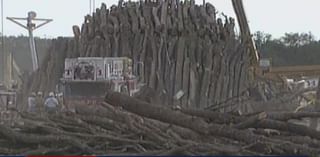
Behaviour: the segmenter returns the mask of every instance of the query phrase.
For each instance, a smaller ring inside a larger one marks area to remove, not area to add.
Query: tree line
[[[19,67],[22,72],[28,72],[32,71],[32,62],[30,49],[29,44],[29,37],[24,36],[20,35],[22,36],[5,36],[4,39],[4,44],[2,45],[1,43],[0,48],[0,53],[1,51],[0,60],[0,79],[3,78],[3,62],[2,64],[3,58],[2,59],[4,53],[3,50],[7,53],[10,52],[12,53],[15,60]],[[36,49],[38,54],[39,62],[40,63],[41,63],[47,52],[47,50],[51,44],[51,39],[47,39],[36,37],[35,36]],[[4,49],[1,47],[4,46]]]
[[[286,33],[281,37],[277,38],[273,38],[272,35],[261,31],[256,31],[253,36],[258,50],[262,58],[270,58],[272,62],[272,66],[282,66],[305,65],[315,65],[320,64],[320,41],[315,39],[314,35],[310,32],[306,33]],[[30,55],[29,41],[28,37],[22,36],[8,36],[4,37],[4,41],[5,51],[12,52],[15,59],[22,71],[31,71],[32,67],[32,63]],[[46,39],[35,37],[37,51],[39,55],[40,64],[45,55],[51,43],[51,39]],[[0,64],[0,78],[2,78],[2,69],[2,64]],[[0,55],[0,58],[2,62],[2,55]],[[3,54],[1,47],[1,53]]]
[[[306,33],[286,33],[281,37],[277,38],[273,38],[272,35],[261,31],[259,31],[254,33],[254,39],[258,50],[262,58],[270,58],[271,60],[272,66],[283,66],[306,65],[315,65],[320,64],[320,41],[315,39],[314,35],[310,32]]]

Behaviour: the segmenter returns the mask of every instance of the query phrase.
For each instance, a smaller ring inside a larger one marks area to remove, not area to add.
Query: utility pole
[[[33,71],[35,71],[39,68],[38,61],[38,56],[36,50],[34,38],[33,33],[33,31],[47,24],[52,21],[54,20],[50,19],[36,18],[36,13],[32,11],[31,11],[29,12],[28,13],[27,18],[11,17],[7,17],[7,19],[27,30],[28,30],[29,36],[29,42],[31,53],[33,69]],[[17,20],[20,20],[27,21],[27,25],[24,25]],[[32,21],[36,21],[43,22],[38,25],[37,25]]]

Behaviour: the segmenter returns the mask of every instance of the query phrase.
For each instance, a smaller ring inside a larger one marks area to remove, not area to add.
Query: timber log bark
[[[74,38],[61,38],[54,40],[46,60],[38,71],[29,82],[32,87],[25,87],[25,92],[38,91],[53,91],[63,72],[64,58],[83,57],[117,57],[126,56],[133,59],[134,65],[141,82],[154,89],[163,99],[162,104],[178,104],[185,107],[198,108],[205,108],[213,105],[217,105],[231,98],[239,96],[247,90],[249,85],[247,77],[249,55],[244,44],[235,36],[234,19],[226,17],[222,19],[217,17],[216,10],[212,4],[198,5],[193,2],[169,0],[167,1],[155,1],[125,2],[120,1],[118,6],[114,5],[108,9],[104,3],[91,15],[85,16],[81,29],[77,26],[73,26]],[[178,100],[173,100],[178,91],[183,92],[183,96]],[[137,63],[144,63],[142,67]],[[229,107],[229,110],[235,109]]]

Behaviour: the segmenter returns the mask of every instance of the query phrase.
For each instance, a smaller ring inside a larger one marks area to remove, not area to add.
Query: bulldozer
[[[65,63],[63,76],[60,80],[57,90],[60,94],[59,96],[63,97],[63,104],[71,109],[73,105],[82,104],[95,104],[103,101],[105,94],[109,91],[116,92],[120,92],[126,94],[130,96],[134,96],[139,90],[141,85],[138,81],[138,77],[133,74],[133,64],[131,59],[127,57],[81,57],[77,58],[66,58]]]

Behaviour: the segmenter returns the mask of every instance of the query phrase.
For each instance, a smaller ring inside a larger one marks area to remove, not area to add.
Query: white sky
[[[319,40],[320,34],[320,21],[317,15],[320,13],[320,0],[243,0],[245,7],[251,30],[253,32],[260,30],[271,34],[276,37],[282,36],[285,32],[307,32],[311,31]],[[21,17],[25,17],[30,10],[37,12],[37,18],[53,18],[53,22],[41,28],[35,32],[35,36],[45,37],[72,36],[72,25],[81,25],[83,21],[83,17],[89,12],[89,0],[4,0],[4,17],[10,16]],[[233,9],[231,4],[231,0],[207,0],[205,1],[210,2],[215,6],[219,12],[223,12],[229,16],[235,17]],[[5,19],[4,22],[4,35],[27,35],[27,31]],[[109,8],[113,4],[117,4],[118,0],[96,0],[96,7],[100,7],[101,2],[105,2]],[[196,0],[197,3],[202,3],[202,0]]]

